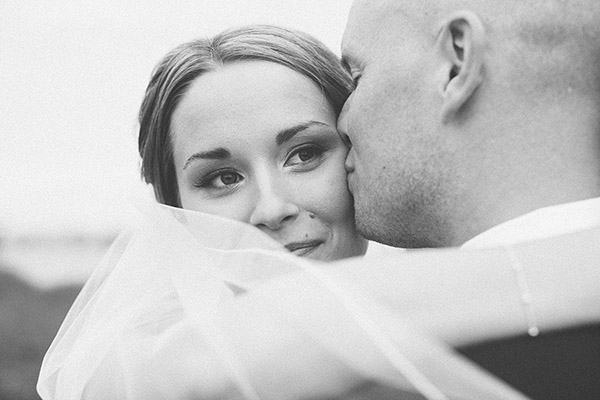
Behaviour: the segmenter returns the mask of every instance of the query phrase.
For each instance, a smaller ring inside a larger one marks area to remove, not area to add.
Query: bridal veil
[[[37,388],[43,399],[72,400],[84,398],[169,399],[207,398],[264,399],[336,398],[349,383],[361,380],[388,388],[396,395],[405,393],[405,399],[519,399],[525,397],[451,350],[448,346],[415,326],[383,295],[374,295],[367,280],[381,278],[400,255],[378,263],[381,257],[345,260],[328,265],[294,257],[260,231],[243,223],[148,202],[139,202],[142,220],[137,227],[120,235],[86,284],[69,312],[44,360]],[[361,279],[342,279],[344,268],[355,271]],[[261,313],[245,312],[259,308]]]

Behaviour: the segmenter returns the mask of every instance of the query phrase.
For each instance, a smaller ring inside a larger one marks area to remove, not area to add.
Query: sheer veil
[[[138,399],[220,398],[271,399],[332,398],[345,383],[363,380],[406,394],[405,398],[447,399],[517,399],[525,397],[452,351],[449,347],[421,331],[384,301],[367,290],[370,270],[376,272],[381,263],[367,259],[341,260],[332,267],[293,256],[257,229],[235,221],[138,200],[142,218],[140,225],[121,234],[94,272],[70,310],[44,360],[37,388],[43,399],[117,398]],[[339,279],[340,274],[329,273],[345,268],[361,272],[360,281]],[[260,314],[245,312],[259,307]]]

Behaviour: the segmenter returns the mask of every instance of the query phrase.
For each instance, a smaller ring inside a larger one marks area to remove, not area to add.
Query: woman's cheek
[[[327,179],[323,182],[322,186],[324,189],[321,195],[322,200],[322,207],[327,209],[330,216],[338,222],[349,219],[353,219],[353,203],[351,195],[348,189],[346,177],[346,173],[342,163],[342,168],[339,168],[339,164],[332,164],[332,167],[327,175]]]
[[[200,193],[187,193],[182,200],[182,208],[192,210],[249,223],[254,202],[247,194],[241,191],[236,193],[232,193],[228,195],[212,198],[204,196]]]

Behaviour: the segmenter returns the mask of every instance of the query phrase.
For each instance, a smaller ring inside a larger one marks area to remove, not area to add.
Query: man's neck
[[[546,238],[600,226],[600,197],[541,208],[503,223],[499,224],[467,241],[462,247],[477,248],[502,245],[507,245]]]
[[[455,222],[456,232],[453,245],[460,245],[475,236],[495,226],[541,208],[592,198],[600,197],[600,115],[597,102],[591,102],[587,99],[580,98],[568,104],[538,105],[530,107],[527,122],[516,114],[503,120],[499,119],[492,124],[485,118],[478,122],[484,139],[479,146],[479,156],[467,161],[464,190],[457,204],[462,205],[462,215],[457,215]],[[478,152],[470,149],[471,154]]]
[[[456,233],[453,245],[460,245],[474,237],[498,225],[542,208],[600,197],[600,176],[587,174],[579,174],[568,171],[560,176],[556,175],[545,180],[533,180],[531,184],[522,184],[518,185],[514,181],[512,187],[507,187],[500,192],[496,190],[490,190],[487,196],[481,195],[478,201],[472,203],[472,208],[466,217],[462,219],[462,224],[457,220]]]

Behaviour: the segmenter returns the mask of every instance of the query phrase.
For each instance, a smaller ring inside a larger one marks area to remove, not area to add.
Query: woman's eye
[[[292,152],[286,161],[285,166],[294,166],[308,164],[318,160],[322,154],[323,150],[317,146],[311,145],[313,146],[306,146],[298,149]]]
[[[315,156],[315,150],[313,149],[304,149],[299,151],[298,152],[298,158],[302,161],[304,162],[309,160]]]
[[[237,174],[232,172],[228,172],[221,174],[219,178],[218,178],[223,185],[231,185],[236,183],[239,182],[240,178],[241,177]]]
[[[361,76],[362,75],[358,74],[352,77],[354,88],[356,88],[357,87],[360,80]]]
[[[244,179],[242,176],[236,172],[232,171],[217,171],[202,178],[195,186],[202,188],[215,189],[222,189],[227,188],[240,182]]]

